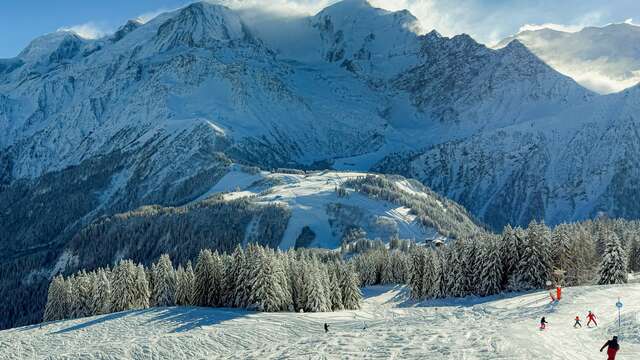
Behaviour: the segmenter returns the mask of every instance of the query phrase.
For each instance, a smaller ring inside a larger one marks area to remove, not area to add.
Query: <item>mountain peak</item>
[[[407,56],[418,49],[418,37],[415,31],[418,21],[410,12],[406,11],[393,12],[374,7],[366,0],[345,0],[326,8],[313,17],[312,24],[320,33],[323,44],[323,57],[330,62],[348,63],[350,68],[358,67],[362,70],[367,69],[372,70],[370,60],[374,58],[379,59],[385,59],[390,67],[396,68],[406,61]],[[360,66],[353,66],[360,62]],[[379,68],[374,72],[379,72]]]
[[[113,42],[117,42],[123,38],[128,34],[143,25],[144,24],[140,21],[136,19],[132,20],[128,20],[126,24],[121,27],[116,31],[111,39]]]
[[[204,2],[195,2],[179,10],[170,18],[160,25],[158,29],[156,41],[160,46],[161,49],[166,50],[181,46],[192,47],[209,47],[215,43],[240,39],[245,37],[245,27],[238,15],[226,6]]]
[[[75,53],[86,40],[73,31],[69,30],[60,30],[53,33],[44,35],[33,40],[17,57],[26,62],[35,62],[52,55],[61,48],[66,51],[67,55],[71,55],[69,52]],[[61,56],[65,54],[58,54]]]

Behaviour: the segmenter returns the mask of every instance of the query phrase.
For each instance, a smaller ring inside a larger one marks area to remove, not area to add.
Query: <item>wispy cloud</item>
[[[578,32],[585,27],[581,25],[570,25],[550,23],[546,23],[544,24],[525,24],[519,28],[518,32],[531,31],[536,31],[544,29],[549,29],[558,31],[567,32],[571,33]]]
[[[58,31],[71,31],[82,37],[86,39],[95,39],[100,38],[112,32],[112,30],[100,25],[93,22],[87,22],[87,23],[66,27],[59,28]]]

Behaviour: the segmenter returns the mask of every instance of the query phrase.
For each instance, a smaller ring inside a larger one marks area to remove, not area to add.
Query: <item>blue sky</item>
[[[407,8],[420,19],[425,30],[435,29],[448,36],[464,32],[485,43],[494,43],[524,27],[533,28],[544,24],[560,29],[575,30],[585,26],[596,26],[633,19],[633,23],[640,23],[640,0],[370,0],[374,5],[394,10]],[[190,0],[0,0],[0,58],[15,56],[35,37],[64,28],[72,28],[89,36],[95,36],[113,31],[128,20],[142,15],[146,16],[185,5]],[[232,6],[264,8],[282,13],[293,14],[313,13],[336,0],[221,0]]]
[[[181,0],[32,0],[0,0],[0,58],[12,57],[18,54],[35,37],[63,28],[81,25],[91,26],[100,31],[110,31],[125,23],[129,19],[161,9],[174,9],[187,1]]]

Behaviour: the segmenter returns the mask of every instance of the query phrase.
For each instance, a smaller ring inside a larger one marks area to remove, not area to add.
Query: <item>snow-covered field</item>
[[[605,359],[605,355],[597,351],[606,339],[617,333],[617,313],[614,305],[620,295],[624,304],[622,315],[622,341],[618,359],[637,359],[640,355],[640,283],[622,286],[594,287],[579,287],[566,289],[564,298],[558,305],[549,305],[547,292],[538,292],[516,296],[503,296],[486,299],[445,300],[414,305],[407,300],[404,288],[374,287],[365,289],[365,301],[361,310],[310,314],[276,313],[254,313],[240,310],[176,307],[132,311],[0,331],[0,359],[269,359],[494,359]],[[598,317],[600,327],[573,329],[573,318],[579,314],[583,319],[588,310],[594,311]],[[550,324],[546,331],[539,331],[537,325],[541,316],[546,316]],[[326,335],[322,327],[326,321],[331,327]]]
[[[317,237],[309,246],[334,249],[340,247],[343,231],[338,226],[355,225],[362,227],[372,239],[378,237],[387,240],[390,233],[396,233],[401,239],[411,239],[418,242],[442,237],[435,229],[423,227],[407,207],[399,206],[383,200],[376,200],[352,191],[348,197],[341,197],[335,192],[336,187],[351,179],[366,176],[368,173],[352,172],[326,171],[306,174],[294,174],[261,172],[256,174],[248,174],[235,165],[215,186],[197,200],[203,199],[215,193],[225,192],[224,196],[228,200],[251,196],[255,197],[255,201],[263,203],[278,203],[286,205],[293,212],[280,244],[281,249],[293,248],[299,235],[305,226],[309,227]],[[409,184],[398,181],[397,183],[405,193],[412,197],[429,197],[430,195],[413,190]],[[344,208],[340,216],[331,213],[330,207],[341,204]],[[259,180],[266,181],[262,185]]]

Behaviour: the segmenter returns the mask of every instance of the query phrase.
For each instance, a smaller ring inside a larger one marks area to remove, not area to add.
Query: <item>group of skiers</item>
[[[595,314],[594,314],[590,311],[589,311],[587,316],[588,322],[587,321],[587,326],[590,327],[590,324],[593,322],[596,327],[598,326]],[[579,327],[581,328],[582,326],[580,322],[580,317],[577,315],[575,319],[574,328]]]
[[[617,336],[613,336],[612,340],[609,340],[601,347],[600,352],[607,348],[607,360],[615,360],[616,355],[620,348]],[[588,320],[587,325],[589,328],[592,322],[597,327],[596,315],[592,311],[588,311],[587,318]],[[542,330],[546,329],[547,322],[545,317],[542,317],[540,321],[540,329]],[[582,327],[578,314],[575,318],[574,328],[578,327]]]
[[[598,326],[596,319],[596,315],[590,311],[588,311],[587,318],[588,320],[587,325],[589,328],[592,322],[593,322],[596,327]],[[575,318],[574,328],[578,327],[582,328],[581,321],[579,316],[578,314]],[[545,317],[542,317],[540,323],[540,329],[542,330],[546,329],[546,324],[548,324]]]

